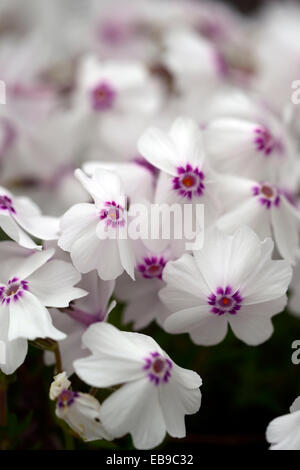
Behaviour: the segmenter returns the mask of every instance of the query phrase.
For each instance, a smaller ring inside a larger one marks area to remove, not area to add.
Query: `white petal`
[[[269,303],[252,306],[245,306],[235,315],[230,316],[229,321],[231,327],[234,333],[237,337],[248,345],[255,346],[267,341],[273,333],[274,329],[270,317],[279,312],[277,308],[282,309],[282,302],[277,300]]]
[[[71,264],[60,260],[52,260],[43,266],[28,278],[30,290],[39,300],[43,305],[53,307],[67,307],[71,301],[80,297],[87,295],[87,292],[81,289],[72,287],[79,282],[81,277]]]
[[[190,308],[183,309],[175,312],[167,318],[164,324],[164,329],[168,332],[174,334],[182,333],[191,331],[198,328],[199,325],[202,324],[204,319],[209,319],[212,317],[212,313],[210,312],[211,306],[207,304],[205,305],[200,305]]]
[[[97,261],[97,268],[98,274],[100,278],[106,281],[115,279],[123,273],[124,269],[121,263],[117,240],[106,239],[101,242],[101,252],[99,257]]]
[[[163,273],[163,280],[174,289],[179,289],[183,292],[190,294],[200,299],[205,299],[211,292],[206,283],[198,267],[194,258],[188,254],[184,254],[181,258],[175,261],[170,261],[166,266]],[[165,288],[160,292],[160,296],[164,302],[168,305],[168,299],[166,294],[165,296]],[[171,303],[169,307],[172,307]]]
[[[283,196],[280,201],[279,207],[272,207],[271,212],[272,224],[274,232],[274,235],[278,249],[283,258],[284,258],[292,264],[295,264],[296,258],[297,253],[299,245],[299,232],[300,226],[299,219],[295,217],[289,209],[289,204]]]
[[[257,233],[261,240],[267,237],[271,236],[270,224],[271,222],[271,215],[269,210],[265,209],[256,198],[251,196],[251,197],[236,208],[222,216],[220,218],[217,225],[220,229],[230,233],[232,233],[238,229],[242,225],[246,225],[252,228]]]
[[[140,138],[138,142],[138,149],[141,155],[145,158],[154,166],[161,170],[174,176],[176,175],[176,168],[178,161],[177,150],[172,140],[163,132],[158,129],[154,128],[148,128],[145,132]]]
[[[93,224],[88,225],[85,230],[86,231],[82,231],[73,245],[71,251],[71,258],[74,265],[79,272],[86,273],[97,268],[98,263],[101,256],[101,242],[98,238],[96,234],[96,226]]]
[[[193,252],[198,266],[207,282],[211,288],[211,292],[215,292],[216,288],[220,286],[224,288],[229,284],[233,289],[237,289],[243,281],[252,271],[259,259],[261,250],[261,243],[255,232],[248,227],[244,226],[239,228],[232,236],[226,234],[215,229],[209,231],[205,237],[203,249]]]
[[[37,247],[36,243],[24,232],[10,216],[5,216],[1,214],[0,217],[0,226],[5,233],[12,239],[22,246],[32,249]]]
[[[266,437],[269,443],[273,444],[272,449],[285,450],[300,450],[300,435],[299,431],[300,421],[300,411],[293,413],[284,415],[277,418],[272,421],[269,425],[266,432]]]
[[[258,303],[266,302],[280,297],[286,293],[292,277],[292,268],[285,260],[266,260],[264,264],[259,264],[257,269],[253,270],[252,275],[248,278],[240,292],[243,298],[243,304],[248,305]]]
[[[117,244],[118,242],[118,244],[120,260],[123,267],[132,279],[134,279],[135,255],[134,257],[134,254],[133,249],[130,241],[131,240],[118,238]]]
[[[82,203],[84,204],[77,204],[69,209],[63,216],[61,220],[61,230],[62,234],[58,242],[58,246],[64,250],[71,251],[71,249],[76,240],[83,234],[90,225],[96,226],[99,220],[99,215],[97,210],[94,204]]]
[[[0,370],[5,374],[13,374],[16,370],[16,369],[22,365],[24,361],[27,354],[28,346],[27,340],[19,338],[11,341],[3,342],[5,346],[5,361],[4,365],[0,360]]]
[[[189,333],[194,343],[205,346],[209,346],[213,345],[218,344],[223,341],[227,333],[228,326],[228,322],[224,315],[220,316],[210,313],[211,317],[204,317],[202,321],[200,321],[197,328],[192,329]]]
[[[201,132],[199,126],[192,119],[180,117],[175,120],[171,128],[170,136],[176,147],[176,150],[179,155],[181,155],[181,164],[189,163],[193,166],[198,166],[196,167],[201,168],[205,157],[204,152]]]
[[[134,446],[138,449],[150,449],[160,444],[164,439],[166,428],[157,395],[157,389],[146,378],[141,380],[124,385],[122,388],[115,392],[107,399],[103,403],[100,410],[100,418],[106,430],[112,435],[116,437],[120,437],[128,433],[132,435]]]
[[[144,377],[145,373],[143,369],[143,365],[142,361],[131,360],[130,358],[119,355],[114,357],[105,357],[91,356],[73,361],[74,368],[77,375],[87,384],[100,388],[108,387],[136,380]]]
[[[199,410],[201,401],[201,394],[198,388],[193,390],[183,387],[178,384],[171,378],[169,383],[162,385],[158,390],[161,407],[165,422],[167,431],[171,436],[179,438],[185,437],[186,433],[185,424],[185,414],[191,414],[195,413]]]
[[[11,273],[11,276],[17,277],[20,279],[25,279],[28,277],[46,263],[55,253],[55,249],[50,248],[50,249],[39,251],[34,253],[21,261],[19,267]]]
[[[65,339],[65,334],[56,329],[53,325],[50,314],[44,306],[40,303],[36,297],[29,292],[25,292],[22,297],[19,297],[17,301],[13,301],[9,304],[10,318],[8,337],[9,341],[19,338],[25,338],[33,340],[39,337],[43,338],[48,337],[57,340]]]
[[[59,226],[59,219],[54,217],[41,216],[40,210],[36,204],[28,198],[24,197],[21,197],[16,199],[15,207],[16,211],[14,218],[17,222],[25,231],[38,238],[45,240],[52,240],[58,238]]]

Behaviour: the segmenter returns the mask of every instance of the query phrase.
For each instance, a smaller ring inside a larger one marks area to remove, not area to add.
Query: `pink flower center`
[[[274,185],[272,185],[268,183],[262,183],[258,186],[256,186],[252,188],[253,195],[257,197],[260,204],[264,206],[268,209],[270,209],[272,205],[273,206],[278,207],[280,203],[280,192],[278,188]]]
[[[189,163],[184,167],[178,167],[177,172],[178,176],[174,177],[172,181],[173,185],[173,189],[177,191],[180,196],[190,199],[193,197],[199,197],[203,194],[205,187],[203,181],[205,177],[202,171],[200,171],[197,167],[193,168]]]
[[[218,287],[215,293],[210,294],[208,298],[208,304],[212,307],[210,311],[216,315],[223,315],[227,313],[233,315],[237,313],[240,310],[242,302],[242,298],[238,290],[234,292],[231,286],[226,286],[226,288]]]
[[[59,396],[58,399],[58,407],[61,408],[67,408],[71,406],[74,402],[76,397],[77,398],[79,396],[78,392],[75,392],[71,390],[63,390]]]
[[[142,370],[147,371],[147,375],[150,381],[153,382],[157,387],[161,383],[167,383],[171,375],[171,370],[173,366],[170,360],[162,356],[157,352],[152,352],[149,356],[144,359],[146,363]]]
[[[105,111],[110,109],[113,107],[116,97],[116,92],[114,88],[109,84],[105,82],[102,82],[96,86],[91,92],[91,98],[92,108],[97,111]]]
[[[105,204],[105,208],[101,210],[99,215],[101,220],[105,220],[107,226],[111,226],[114,228],[118,226],[124,226],[125,224],[125,219],[124,215],[125,212],[123,207],[115,202],[116,201],[112,201],[110,202],[106,202]]]
[[[162,273],[167,261],[166,261],[164,257],[160,257],[160,258],[154,256],[152,257],[146,257],[143,259],[143,263],[139,264],[137,268],[144,278],[148,279],[159,278],[157,279],[162,279]]]
[[[23,296],[24,292],[29,290],[28,282],[23,280],[19,280],[16,276],[8,281],[8,283],[6,287],[1,285],[0,290],[0,298],[1,304],[5,304],[3,303],[9,304],[12,300],[17,302],[19,298]]]
[[[16,211],[13,205],[13,202],[11,198],[10,198],[6,195],[1,195],[0,198],[0,210],[7,211],[8,211],[13,214],[16,214]]]
[[[253,131],[255,132],[255,137],[254,141],[256,145],[256,149],[261,152],[262,152],[267,156],[271,154],[274,151],[282,152],[283,151],[283,147],[281,141],[280,141],[274,137],[270,130],[265,127],[259,127],[261,128],[257,128]]]

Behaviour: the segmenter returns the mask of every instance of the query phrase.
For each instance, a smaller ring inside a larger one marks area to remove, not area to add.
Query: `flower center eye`
[[[143,263],[138,265],[137,268],[144,278],[148,279],[159,278],[157,279],[162,279],[162,273],[167,261],[166,261],[164,257],[146,257],[143,259]]]
[[[124,226],[125,224],[124,212],[124,208],[120,205],[115,202],[116,201],[112,201],[110,202],[106,202],[105,204],[105,208],[102,209],[99,214],[101,220],[105,220],[106,225],[115,228],[118,226]]]
[[[232,315],[236,314],[241,308],[242,298],[238,290],[235,293],[230,286],[226,286],[226,288],[218,287],[215,293],[212,293],[208,298],[208,303],[211,307],[210,312],[217,315],[231,314]]]
[[[11,296],[17,293],[18,290],[20,286],[20,284],[16,284],[18,283],[14,284],[10,286],[6,289],[5,294],[7,296]]]
[[[161,269],[161,267],[157,265],[153,265],[149,267],[148,272],[151,274],[156,275]]]
[[[4,211],[8,210],[10,212],[14,214],[16,214],[16,211],[13,206],[13,202],[12,199],[5,195],[1,195],[0,198],[0,209],[4,210]]]
[[[114,220],[118,220],[120,217],[120,213],[118,209],[111,209],[108,213],[108,217],[109,217]]]
[[[189,188],[195,185],[196,180],[195,179],[192,175],[186,175],[182,180],[183,185],[187,187],[188,188]]]
[[[148,357],[145,358],[145,364],[143,370],[147,372],[147,375],[150,381],[154,383],[157,386],[162,383],[167,383],[171,375],[171,370],[173,366],[172,362],[167,358],[163,357],[160,353],[156,352],[151,352]]]
[[[174,177],[172,181],[173,185],[173,189],[181,196],[190,200],[194,197],[201,197],[205,189],[204,181],[205,177],[204,173],[197,167],[187,164],[186,166],[182,166],[177,168],[177,175],[179,176]]]
[[[7,304],[8,304],[13,301],[18,301],[24,294],[24,292],[29,290],[29,286],[27,281],[21,280],[20,280],[16,277],[15,277],[8,281],[7,287],[1,285],[0,290],[0,301],[1,305],[6,303]]]
[[[73,404],[75,399],[76,398],[80,395],[78,393],[71,390],[63,390],[59,396],[58,399],[58,404],[59,408],[66,408]]]
[[[165,365],[165,361],[159,358],[155,360],[152,365],[153,371],[156,373],[161,373],[164,369]]]
[[[113,106],[116,96],[116,92],[111,85],[105,82],[102,82],[94,88],[91,92],[91,101],[93,109],[97,111],[104,111],[109,109]]]
[[[274,192],[272,188],[270,186],[264,185],[261,188],[261,193],[265,195],[268,198],[272,198],[274,196]]]
[[[221,303],[226,306],[228,306],[232,303],[231,299],[228,298],[228,297],[224,297],[221,299]]]

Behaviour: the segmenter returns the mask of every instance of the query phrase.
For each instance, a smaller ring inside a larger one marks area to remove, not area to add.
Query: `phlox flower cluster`
[[[267,342],[274,332],[272,318],[289,308],[294,315],[300,316],[300,196],[300,111],[291,101],[291,85],[299,66],[300,6],[273,4],[256,14],[251,22],[223,4],[208,1],[176,0],[52,1],[46,3],[33,0],[24,1],[3,1],[0,6],[0,78],[5,84],[6,104],[0,105],[0,368],[2,375],[15,374],[27,358],[28,342],[44,348],[44,365],[52,367],[54,378],[48,392],[56,413],[84,442],[103,439],[111,442],[130,433],[135,449],[151,449],[161,444],[167,434],[174,438],[186,437],[185,417],[199,412],[201,401],[201,370],[188,370],[184,361],[177,365],[159,341],[142,332],[150,323],[156,332],[163,331],[169,343],[178,341],[176,335],[186,334],[196,346],[211,348],[224,340],[229,330],[248,348]],[[162,218],[156,221],[158,232],[168,229],[169,237],[131,237],[133,226],[138,232],[152,206],[189,208],[187,223],[196,227],[192,239],[177,236],[182,220]],[[300,449],[300,412],[295,401],[290,414],[272,420],[265,435],[272,449]],[[115,309],[122,310],[122,326],[117,328],[112,320]],[[133,209],[137,204],[145,207],[144,218],[139,218]],[[203,207],[204,220],[194,220],[199,204]],[[79,379],[91,389],[89,393],[77,390]],[[104,389],[106,398],[100,403],[97,389]]]

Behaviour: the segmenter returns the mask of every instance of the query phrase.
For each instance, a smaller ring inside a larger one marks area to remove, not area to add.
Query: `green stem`
[[[91,387],[89,391],[89,394],[95,397],[98,391],[98,388],[94,387]]]
[[[62,361],[59,346],[57,342],[54,351],[56,362],[56,373],[58,374],[62,372],[63,372],[62,363]]]
[[[44,339],[42,338],[38,338],[33,341],[29,341],[33,346],[43,350],[51,351],[55,354],[56,366],[56,372],[57,374],[63,372],[62,365],[62,361],[58,342],[49,338]]]

